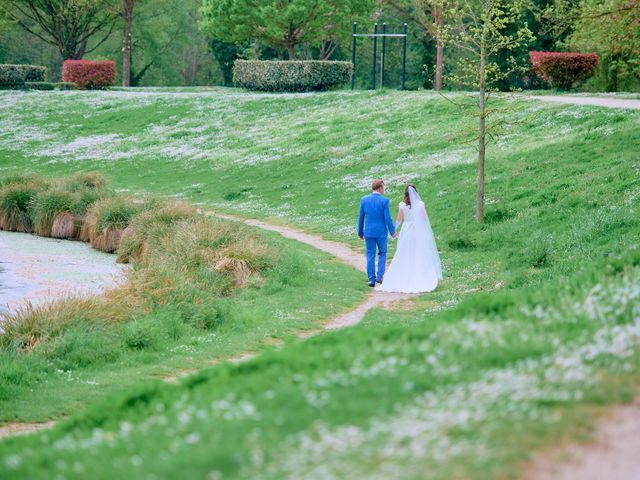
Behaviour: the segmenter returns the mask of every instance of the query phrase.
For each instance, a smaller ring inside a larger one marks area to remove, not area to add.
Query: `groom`
[[[372,194],[362,197],[360,204],[358,227],[358,234],[361,240],[365,240],[366,247],[367,269],[370,287],[374,287],[376,282],[381,283],[385,272],[387,251],[388,235],[395,236],[395,227],[391,217],[389,201],[384,195],[385,187],[383,180],[374,180],[372,184]],[[376,249],[379,257],[377,274],[376,276],[375,263]]]

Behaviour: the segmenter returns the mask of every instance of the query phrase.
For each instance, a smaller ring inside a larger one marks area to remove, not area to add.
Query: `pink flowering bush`
[[[78,88],[85,89],[102,89],[115,84],[117,72],[115,61],[66,60],[63,64],[62,75],[63,82],[72,82],[76,84]]]
[[[557,87],[563,89],[570,89],[576,82],[583,81],[591,77],[595,73],[599,60],[598,54],[591,53],[559,52],[543,52],[531,51],[529,54],[533,72],[544,80],[548,85]]]

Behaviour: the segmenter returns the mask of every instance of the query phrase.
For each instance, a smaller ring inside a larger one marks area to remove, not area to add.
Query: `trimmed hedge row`
[[[76,84],[79,89],[102,89],[115,85],[117,73],[115,61],[100,61],[78,60],[66,60],[63,64],[62,75],[63,82],[71,82]]]
[[[353,72],[353,63],[343,61],[282,61],[236,60],[233,69],[233,81],[238,86],[252,90],[267,91],[295,92],[319,90],[324,90],[344,85],[350,82]]]
[[[48,90],[48,91],[56,89],[63,90],[72,90],[76,89],[76,85],[74,83],[66,82],[25,82],[24,87],[30,90]]]
[[[529,54],[533,72],[540,77],[550,86],[554,86],[563,89],[570,89],[576,82],[583,81],[589,78],[595,73],[599,60],[598,54],[589,54],[570,52],[545,52],[531,51]]]
[[[47,72],[47,68],[42,66],[30,65],[0,64],[0,88],[8,88],[15,89],[24,88],[26,82],[44,82]]]

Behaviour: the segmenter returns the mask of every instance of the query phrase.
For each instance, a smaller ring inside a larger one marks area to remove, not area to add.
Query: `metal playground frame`
[[[385,22],[382,25],[382,33],[378,33],[378,24],[374,23],[374,34],[357,33],[357,23],[354,21],[353,28],[352,62],[354,67],[354,74],[352,78],[352,89],[355,89],[356,50],[357,45],[356,41],[358,37],[368,37],[373,39],[373,53],[372,76],[372,89],[376,90],[376,74],[377,52],[377,39],[381,37],[382,41],[380,67],[380,88],[384,88],[384,75],[386,40],[389,37],[398,37],[403,39],[402,67],[401,88],[403,91],[405,87],[406,63],[407,33],[407,24],[403,23],[403,33],[386,33],[387,26]]]

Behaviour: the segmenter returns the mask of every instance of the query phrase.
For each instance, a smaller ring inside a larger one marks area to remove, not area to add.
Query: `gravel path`
[[[562,96],[557,96],[537,95],[535,96],[529,96],[528,98],[541,101],[567,104],[599,106],[611,108],[634,109],[640,109],[640,100],[601,97],[573,96],[568,95]]]

